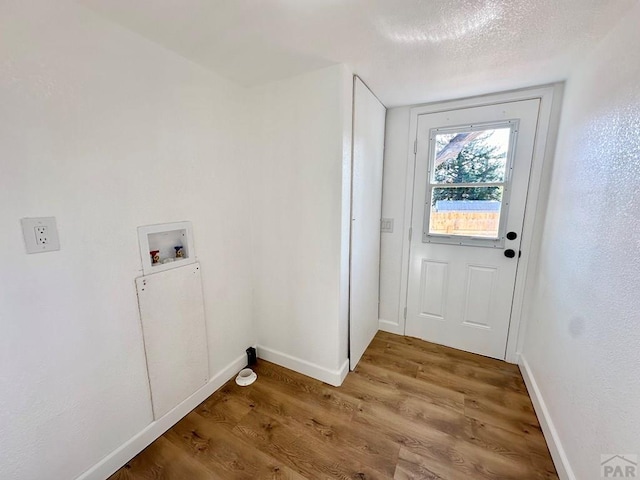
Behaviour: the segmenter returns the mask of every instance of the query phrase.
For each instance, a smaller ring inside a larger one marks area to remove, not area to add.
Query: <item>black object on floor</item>
[[[255,348],[254,347],[250,347],[246,350],[247,356],[247,366],[249,367],[254,366],[257,362],[257,353]]]

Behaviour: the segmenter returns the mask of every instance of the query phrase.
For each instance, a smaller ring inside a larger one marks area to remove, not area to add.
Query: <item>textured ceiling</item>
[[[585,49],[590,49],[637,0],[253,0],[77,0],[82,4],[118,23],[242,85],[252,86],[337,63],[347,63],[363,78],[388,107],[502,90],[564,79],[575,61],[581,57]]]

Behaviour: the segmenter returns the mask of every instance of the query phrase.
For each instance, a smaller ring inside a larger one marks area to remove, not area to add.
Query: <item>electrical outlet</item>
[[[49,251],[54,251],[60,249],[55,217],[42,217],[38,218],[25,218],[21,219],[23,234],[27,253],[39,253]]]
[[[42,226],[37,226],[34,228],[36,239],[36,244],[39,246],[46,246],[48,243],[48,227],[44,225],[40,225]]]

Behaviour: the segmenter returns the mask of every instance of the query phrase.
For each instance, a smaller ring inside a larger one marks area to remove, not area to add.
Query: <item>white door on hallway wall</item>
[[[352,178],[350,289],[349,311],[350,367],[353,370],[378,330],[379,279],[380,265],[380,228],[382,197],[382,183],[385,123],[386,109],[375,96],[359,78],[355,77],[354,83],[353,142]]]
[[[405,333],[410,336],[495,358],[504,359],[509,326],[524,215],[539,108],[539,99],[528,100],[418,115],[411,232],[409,276]]]

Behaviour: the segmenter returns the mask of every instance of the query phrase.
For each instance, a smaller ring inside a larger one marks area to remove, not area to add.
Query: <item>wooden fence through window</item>
[[[443,234],[454,234],[471,236],[496,237],[498,232],[500,216],[500,212],[464,211],[453,211],[437,212],[431,211],[430,233]]]

